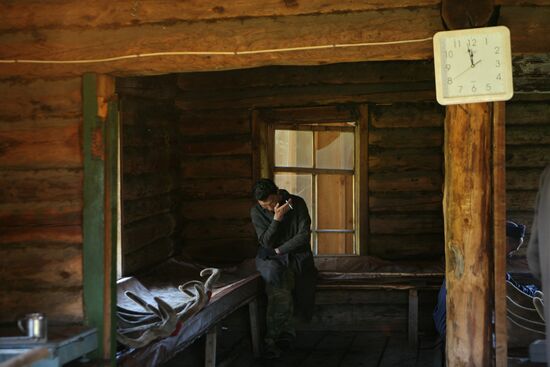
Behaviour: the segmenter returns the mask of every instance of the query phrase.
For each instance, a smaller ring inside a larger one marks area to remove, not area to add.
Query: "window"
[[[361,164],[359,157],[361,131],[359,119],[349,109],[342,111],[334,107],[319,107],[321,108],[289,109],[266,112],[267,136],[267,151],[269,166],[269,174],[278,186],[301,197],[306,201],[312,220],[312,249],[315,255],[351,255],[360,253],[359,226],[360,168]]]

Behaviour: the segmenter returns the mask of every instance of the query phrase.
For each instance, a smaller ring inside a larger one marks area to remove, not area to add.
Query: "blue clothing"
[[[437,332],[444,337],[446,334],[446,280],[443,278],[443,282],[438,294],[436,306],[433,313],[433,318]]]
[[[529,285],[522,285],[515,281],[509,273],[506,273],[506,280],[511,282],[514,286],[523,292],[532,297],[534,297],[536,292],[540,290],[536,286],[531,284]]]
[[[433,318],[437,332],[444,338],[446,334],[446,282],[445,278],[438,294],[437,304],[434,310],[433,314]],[[509,273],[506,273],[506,280],[511,282],[515,286],[523,292],[532,297],[536,294],[534,293],[539,290],[535,285],[522,285],[516,282]]]

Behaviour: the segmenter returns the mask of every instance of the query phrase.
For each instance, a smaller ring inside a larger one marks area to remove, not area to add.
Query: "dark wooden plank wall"
[[[122,175],[123,229],[122,235],[123,274],[127,275],[146,270],[168,258],[174,253],[179,220],[177,213],[179,205],[178,166],[180,151],[179,139],[176,131],[178,115],[173,105],[173,90],[176,82],[171,76],[117,79],[117,92],[120,97],[122,129]]]
[[[273,67],[223,72],[179,74],[178,85],[180,91],[176,97],[176,104],[183,113],[180,128],[186,157],[182,165],[182,188],[189,201],[183,207],[187,220],[183,231],[184,246],[208,243],[208,248],[227,247],[249,238],[251,228],[247,224],[248,192],[251,180],[250,110],[254,108],[352,103],[369,103],[369,254],[388,259],[439,257],[443,255],[442,185],[443,181],[443,129],[444,109],[432,101],[433,75],[432,64],[423,62],[365,63],[328,65],[319,67]],[[508,216],[530,225],[534,198],[539,174],[550,158],[548,102],[513,101],[507,104],[507,121]],[[212,220],[211,225],[205,225],[207,219]]]
[[[13,78],[0,80],[0,185],[0,299],[0,322],[12,322],[18,314],[31,312],[44,312],[52,322],[81,322],[83,318],[82,295],[82,241],[83,173],[81,129],[82,123],[81,77],[71,78],[33,79]]]
[[[182,143],[182,157],[180,174],[182,195],[181,216],[183,220],[182,241],[184,254],[202,262],[212,263],[221,262],[233,262],[255,255],[256,244],[249,214],[252,202],[250,195],[252,183],[252,159],[250,115],[248,109],[216,109],[214,105],[212,110],[180,110],[179,132]]]
[[[443,129],[444,109],[436,103],[397,103],[389,105],[375,105],[370,108],[369,145],[369,218],[368,254],[388,259],[439,257],[443,254],[443,219],[442,215],[443,153]]]
[[[439,257],[443,252],[443,229],[441,204],[444,110],[436,104],[421,101],[433,99],[433,66],[426,62],[403,62],[383,63],[364,63],[329,65],[318,67],[272,67],[224,72],[180,74],[178,78],[179,93],[176,98],[176,104],[181,110],[182,118],[180,128],[184,158],[182,163],[183,211],[183,246],[196,256],[205,253],[216,256],[227,251],[238,257],[237,251],[254,246],[253,230],[249,222],[249,209],[252,203],[249,199],[252,173],[252,146],[250,126],[251,110],[256,108],[368,103],[370,107],[369,128],[369,180],[370,202],[369,254],[391,259],[432,256]]]
[[[535,201],[539,183],[539,178],[545,166],[550,164],[550,101],[517,101],[513,100],[506,105],[506,174],[507,208],[508,219],[514,220],[527,225],[527,230],[529,234],[533,218]]]

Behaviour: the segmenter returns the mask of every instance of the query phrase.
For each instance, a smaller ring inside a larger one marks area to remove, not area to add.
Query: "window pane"
[[[311,217],[312,215],[312,176],[309,174],[278,173],[277,173],[274,176],[274,181],[279,188],[287,190],[291,194],[297,195],[304,199],[307,205]]]
[[[327,254],[353,254],[354,252],[353,246],[354,240],[354,233],[318,233],[318,255]]]
[[[317,228],[322,229],[354,229],[354,208],[353,176],[349,175],[333,175],[323,174],[317,176],[317,211],[318,215],[317,222]]]
[[[350,132],[330,131],[320,131],[315,132],[317,145],[316,158],[316,168],[339,169],[354,169],[354,133]]]
[[[283,130],[275,130],[275,166],[284,167],[313,167],[313,132],[309,131]]]

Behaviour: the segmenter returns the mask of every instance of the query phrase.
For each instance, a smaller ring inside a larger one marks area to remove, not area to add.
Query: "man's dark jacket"
[[[284,200],[291,198],[293,209],[288,211],[280,222],[273,219],[274,213],[264,209],[257,203],[251,210],[251,218],[257,234],[260,246],[273,249],[278,248],[281,254],[264,260],[256,256],[256,266],[265,282],[275,285],[280,284],[285,268],[290,267],[296,272],[294,296],[296,313],[307,319],[311,318],[314,305],[314,296],[317,272],[314,263],[310,245],[311,221],[305,201],[299,196],[291,195],[285,190],[279,190]]]

